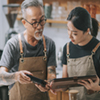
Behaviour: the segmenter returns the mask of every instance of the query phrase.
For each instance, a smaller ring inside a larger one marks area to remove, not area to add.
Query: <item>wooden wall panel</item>
[[[69,96],[68,92],[62,92],[62,100],[69,100]]]
[[[50,100],[62,100],[62,92],[57,92],[57,95],[55,95],[52,93],[50,92],[52,91],[47,92],[49,93]]]

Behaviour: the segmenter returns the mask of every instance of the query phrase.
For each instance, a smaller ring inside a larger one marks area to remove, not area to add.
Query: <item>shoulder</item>
[[[6,49],[15,50],[15,51],[18,50],[19,52],[19,43],[18,34],[12,37],[12,38],[8,40],[5,46]]]
[[[6,42],[8,43],[7,44],[15,46],[18,46],[19,44],[18,34],[14,36]],[[23,42],[23,33],[20,33],[21,37],[21,41]]]
[[[18,45],[19,41],[18,43],[18,35],[15,35],[15,36],[8,40],[6,44],[9,45],[15,46]]]
[[[65,50],[67,47],[67,43],[63,46],[63,50]]]
[[[93,37],[88,46],[91,48],[92,51],[97,45],[100,41],[94,37]]]
[[[67,48],[67,44],[69,44],[69,48],[73,45],[71,41],[69,42],[68,42],[64,45],[63,49],[66,50]]]
[[[98,44],[100,41],[98,39],[94,39],[94,45],[95,49],[97,45],[99,46],[98,47],[96,52],[98,55],[99,57],[100,55],[100,44],[99,45]]]
[[[55,45],[55,42],[50,38],[44,35],[45,39],[47,45]]]
[[[95,46],[96,45],[100,42],[97,38],[93,37],[91,41],[91,44]]]

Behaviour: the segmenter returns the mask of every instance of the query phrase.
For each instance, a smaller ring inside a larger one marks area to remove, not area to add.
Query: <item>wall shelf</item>
[[[50,24],[50,27],[52,23],[65,24],[67,24],[67,20],[61,19],[47,19],[47,21],[46,22]],[[17,20],[22,20],[22,18],[18,18],[17,16]],[[100,27],[100,23],[99,21],[99,25]]]
[[[47,19],[47,23],[58,23],[63,24],[67,24],[67,21],[62,19],[57,19],[59,20],[53,19]]]
[[[50,23],[57,23],[66,24],[68,22],[64,19],[47,19],[47,21],[45,22]],[[22,17],[17,17],[17,20],[22,20]]]

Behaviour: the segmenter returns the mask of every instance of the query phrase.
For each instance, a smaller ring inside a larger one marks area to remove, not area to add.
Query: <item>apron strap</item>
[[[23,50],[22,45],[21,36],[22,35],[18,34],[19,42],[20,50],[21,58],[23,58]],[[43,41],[44,49],[43,53],[44,51],[44,58],[42,59],[46,60],[47,58],[46,52],[47,52],[45,39],[44,35],[42,35]]]
[[[69,42],[68,42],[66,47],[68,48],[66,48],[67,52],[66,50],[67,54],[66,53],[67,57],[68,59],[70,54],[69,51]]]
[[[46,48],[46,44],[44,35],[42,35],[44,47],[44,51],[46,52],[47,51]]]
[[[19,33],[18,35],[19,41],[20,51],[21,55],[23,52],[22,43],[21,39],[21,35]]]
[[[92,54],[93,56],[99,47],[100,45],[100,42],[99,42],[92,51]]]
[[[44,55],[43,60],[46,61],[47,60],[47,56],[46,52],[47,52],[45,39],[44,35],[42,35],[43,40],[44,50],[43,49]]]
[[[18,36],[20,49],[21,61],[22,62],[24,62],[23,55],[24,54],[23,51],[22,45],[21,36],[19,32]]]

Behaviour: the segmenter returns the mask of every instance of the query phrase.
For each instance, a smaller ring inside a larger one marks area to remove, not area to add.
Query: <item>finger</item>
[[[44,92],[48,91],[48,90],[40,85],[36,84],[35,85],[36,87],[40,89],[40,91]]]
[[[85,83],[86,85],[90,85],[89,82],[82,80],[81,82]]]
[[[55,90],[50,89],[51,93],[54,93],[52,94],[57,95],[57,92],[56,94]]]
[[[99,77],[97,75],[97,79],[98,80],[94,81],[99,83]]]
[[[22,73],[21,72],[21,77],[28,81],[31,81],[30,77],[26,76],[26,74]]]
[[[27,74],[32,75],[32,76],[34,75],[30,72],[25,70],[24,73]]]
[[[89,84],[93,84],[93,81],[90,79],[87,80],[91,83]]]
[[[84,83],[79,82],[77,83],[86,87],[86,89],[89,89],[90,87]]]
[[[37,84],[34,85],[41,90],[44,90],[41,88],[39,88],[41,87]]]
[[[47,83],[46,86],[47,84],[50,88],[50,82],[48,80],[43,80]]]
[[[19,80],[20,80],[24,82],[28,82],[26,83],[30,82],[29,83],[33,81],[29,81],[25,79],[27,78],[23,78],[21,75],[19,78]]]
[[[45,87],[47,90],[50,90],[50,87],[47,83]]]
[[[80,82],[78,82],[78,84],[82,85],[86,85],[84,83]]]
[[[20,78],[19,81],[21,84],[27,84],[32,83],[25,80],[22,78]]]
[[[50,82],[50,89],[52,86],[53,82]]]

